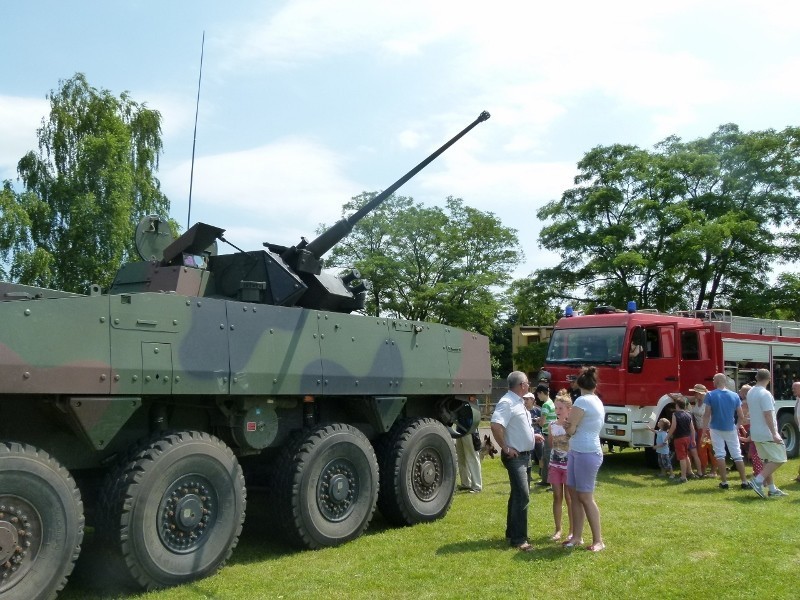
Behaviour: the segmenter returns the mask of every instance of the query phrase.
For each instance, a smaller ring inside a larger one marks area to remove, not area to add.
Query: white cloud
[[[418,147],[424,136],[417,131],[409,130],[408,129],[401,132],[398,136],[398,142],[402,148],[412,149]]]
[[[301,235],[311,238],[320,222],[331,224],[341,217],[341,206],[361,188],[342,174],[344,163],[338,155],[309,139],[283,138],[270,144],[249,150],[200,157],[195,161],[192,205],[192,222],[203,221],[228,230],[231,241],[248,249],[256,249],[264,241],[286,244],[298,243]],[[161,175],[163,188],[173,203],[173,215],[183,224],[182,209],[187,206],[190,161],[185,161]],[[237,240],[232,232],[244,237]]]
[[[166,140],[173,136],[192,129],[194,125],[195,107],[196,96],[191,98],[191,103],[187,105],[187,97],[182,97],[175,94],[166,94],[159,91],[152,91],[144,90],[136,94],[135,98],[145,98],[148,109],[158,110],[162,117],[162,138]],[[213,106],[207,100],[200,106],[205,119],[213,110]]]
[[[37,150],[38,142],[36,131],[41,125],[42,120],[49,112],[49,101],[38,99],[0,95],[0,180],[16,178],[16,165],[25,153],[31,150]]]
[[[284,4],[278,12],[265,14],[261,20],[255,18],[243,28],[240,24],[218,36],[218,40],[229,52],[227,63],[231,69],[244,64],[248,66],[289,67],[309,61],[322,60],[362,51],[366,48],[377,50],[389,58],[418,55],[424,47],[439,40],[458,25],[458,15],[464,11],[454,3],[411,0],[401,3],[364,0],[340,0],[334,3],[323,0],[300,0]]]

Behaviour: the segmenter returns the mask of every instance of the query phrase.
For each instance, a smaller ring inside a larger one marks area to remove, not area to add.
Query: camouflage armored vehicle
[[[52,599],[65,584],[80,551],[85,523],[92,526],[109,549],[109,559],[142,588],[161,588],[203,577],[219,569],[235,548],[244,522],[247,486],[253,482],[267,489],[277,531],[298,547],[315,548],[342,544],[365,531],[377,506],[390,523],[408,525],[444,517],[452,503],[455,481],[455,455],[451,437],[476,427],[479,416],[465,400],[491,391],[488,338],[440,324],[349,314],[363,307],[365,289],[356,272],[340,277],[321,270],[321,257],[351,230],[354,224],[489,114],[485,113],[361,210],[313,239],[288,248],[266,243],[262,250],[219,255],[216,241],[224,241],[223,230],[199,222],[175,240],[160,217],[146,217],[135,231],[142,261],[122,266],[107,294],[93,288],[88,296],[0,282],[0,600]]]

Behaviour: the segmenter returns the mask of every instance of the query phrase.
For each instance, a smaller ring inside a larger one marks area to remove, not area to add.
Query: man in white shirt
[[[507,512],[506,537],[511,545],[526,553],[534,548],[528,543],[527,513],[529,502],[529,488],[527,470],[530,464],[531,453],[536,440],[532,425],[530,413],[525,406],[522,397],[529,389],[528,377],[522,371],[513,371],[507,378],[509,390],[498,402],[491,418],[491,430],[495,440],[501,447],[501,459],[508,472],[510,484],[510,493]]]
[[[796,401],[794,409],[794,416],[799,430],[800,428],[800,381],[792,383],[792,393]],[[798,474],[794,481],[800,482],[800,466],[798,469]]]
[[[756,447],[759,456],[764,463],[763,469],[759,475],[750,480],[750,486],[760,497],[765,498],[764,484],[769,486],[769,496],[786,496],[787,494],[775,486],[773,480],[773,473],[783,464],[787,462],[786,448],[777,426],[776,414],[774,398],[766,387],[769,383],[771,378],[770,372],[766,369],[759,369],[756,373],[756,384],[747,394],[747,401],[750,418],[750,436]]]

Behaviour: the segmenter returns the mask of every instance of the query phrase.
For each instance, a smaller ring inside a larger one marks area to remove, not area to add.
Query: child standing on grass
[[[691,471],[690,454],[690,444],[695,435],[693,420],[692,416],[685,410],[686,406],[686,400],[681,396],[674,397],[675,409],[672,415],[672,419],[668,434],[672,438],[676,456],[679,462],[681,475],[678,483],[686,483],[689,476],[696,477]],[[699,463],[699,456],[696,462]]]
[[[662,475],[670,479],[674,479],[674,475],[672,469],[672,464],[668,438],[668,433],[671,423],[667,418],[660,418],[657,423],[658,429],[656,436],[654,447],[658,457],[659,467]]]
[[[562,506],[566,497],[569,527],[567,540],[572,538],[573,530],[573,520],[571,508],[571,495],[566,485],[569,442],[565,427],[567,418],[572,405],[572,401],[568,394],[558,394],[555,399],[556,421],[550,424],[549,438],[551,447],[548,474],[548,481],[552,485],[553,499],[553,514],[555,526],[555,530],[550,540],[556,541],[560,540],[562,535]]]
[[[742,447],[742,452],[744,456],[749,457],[754,477],[760,474],[763,469],[763,463],[759,455],[756,447],[750,436],[749,409],[746,399],[742,403],[742,407],[744,418],[744,423],[738,425],[740,443]],[[750,386],[747,386],[749,392]]]

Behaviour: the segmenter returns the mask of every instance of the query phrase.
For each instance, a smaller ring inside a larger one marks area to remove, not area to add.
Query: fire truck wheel
[[[0,596],[5,600],[51,600],[63,588],[79,554],[84,530],[84,515],[80,492],[68,471],[46,453],[32,446],[15,443],[0,443]]]
[[[785,442],[787,455],[790,459],[798,456],[800,449],[800,437],[794,415],[789,413],[783,413],[778,420],[778,429]]]
[[[279,464],[275,499],[277,512],[284,537],[293,545],[313,549],[338,545],[359,537],[368,526],[374,514],[378,492],[378,465],[372,445],[363,433],[351,425],[336,423],[317,427],[296,438],[283,455]]]
[[[454,445],[447,428],[441,422],[428,418],[421,418],[399,422],[380,440],[379,449],[381,476],[381,487],[378,503],[380,511],[388,521],[397,525],[409,525],[436,520],[446,515],[452,502],[455,486],[456,455]]]
[[[654,449],[650,447],[644,447],[645,463],[648,468],[657,469],[659,468],[658,461],[658,456]]]
[[[140,448],[108,478],[101,505],[100,523],[105,539],[112,542],[118,552],[122,567],[139,585],[147,589],[163,588],[205,577],[221,568],[237,544],[245,516],[246,492],[242,470],[231,450],[220,440],[206,433],[186,431],[165,436]]]

